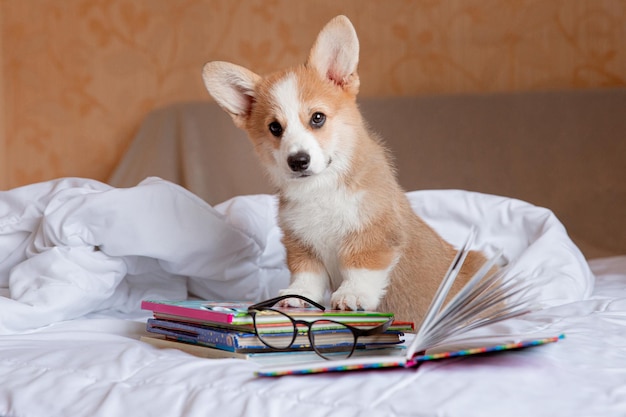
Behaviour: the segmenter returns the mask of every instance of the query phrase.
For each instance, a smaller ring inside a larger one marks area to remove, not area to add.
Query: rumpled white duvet
[[[272,296],[289,282],[276,221],[276,202],[272,196],[241,196],[212,208],[180,186],[152,177],[133,188],[119,189],[88,179],[64,179],[36,184],[0,193],[0,397],[0,415],[15,417],[54,416],[205,416],[212,415],[263,416],[280,415],[327,416],[422,416],[626,415],[626,257],[606,259],[592,263],[597,280],[594,290],[594,273],[552,212],[517,200],[461,191],[421,191],[408,194],[415,211],[453,244],[462,242],[472,224],[479,230],[475,247],[490,254],[503,247],[506,260],[514,262],[514,270],[532,283],[538,311],[490,331],[524,332],[538,330],[567,334],[560,343],[529,350],[423,364],[416,370],[390,370],[267,379],[253,376],[258,365],[242,360],[212,360],[196,358],[174,350],[159,350],[138,341],[148,313],[138,310],[142,298],[185,298],[189,294],[210,299],[260,300]]]

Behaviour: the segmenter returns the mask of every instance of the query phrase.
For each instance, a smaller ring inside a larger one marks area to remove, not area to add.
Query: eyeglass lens
[[[255,318],[255,325],[258,337],[265,344],[269,347],[280,350],[289,348],[298,338],[298,329],[296,325],[289,316],[275,310],[267,309],[256,311]],[[304,336],[308,344],[308,339],[306,335]]]
[[[349,357],[353,352],[355,347],[356,339],[353,332],[345,326],[336,322],[324,320],[319,320],[312,323],[310,327],[310,339],[314,349],[318,354],[326,359],[343,359]]]
[[[328,320],[318,320],[311,323],[308,328],[303,325],[298,325],[287,315],[273,309],[265,309],[255,312],[255,325],[259,339],[269,347],[280,350],[291,348],[306,348],[310,346],[321,356],[327,359],[341,359],[349,357],[355,349],[356,338],[351,330],[341,323]]]

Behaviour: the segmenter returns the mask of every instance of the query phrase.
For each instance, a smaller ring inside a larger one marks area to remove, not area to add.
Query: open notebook
[[[506,273],[506,268],[492,271],[502,252],[498,253],[484,264],[458,293],[451,297],[449,302],[444,306],[444,302],[463,264],[475,237],[475,230],[472,229],[466,241],[456,254],[433,299],[422,324],[402,356],[362,356],[341,360],[322,360],[291,365],[267,366],[257,371],[257,375],[271,377],[275,376],[400,367],[408,368],[413,367],[424,361],[526,348],[552,343],[562,339],[565,335],[539,335],[524,339],[511,335],[480,337],[473,338],[465,333],[471,330],[522,315],[530,311],[531,300],[527,297],[528,286],[515,276]],[[469,337],[460,338],[464,334]]]

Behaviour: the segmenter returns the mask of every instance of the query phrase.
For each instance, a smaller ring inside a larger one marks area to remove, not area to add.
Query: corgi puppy
[[[344,16],[338,16],[329,22],[318,35],[305,64],[262,77],[242,67],[227,62],[208,62],[203,69],[203,80],[210,94],[231,117],[236,125],[247,132],[256,152],[277,190],[279,202],[278,219],[291,276],[291,285],[280,294],[299,294],[323,303],[328,290],[332,291],[330,301],[333,308],[348,310],[378,310],[394,312],[397,319],[420,323],[441,280],[455,254],[455,249],[414,213],[404,192],[398,184],[390,156],[378,137],[369,131],[357,107],[359,42],[351,22]],[[481,253],[471,252],[458,280],[467,279],[485,260]],[[286,300],[286,305],[301,306],[301,300]]]

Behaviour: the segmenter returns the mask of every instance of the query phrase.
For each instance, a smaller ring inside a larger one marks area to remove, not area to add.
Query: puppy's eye
[[[310,120],[310,126],[313,128],[317,129],[321,128],[324,124],[326,120],[326,115],[320,112],[315,112],[312,116]]]
[[[283,128],[279,122],[275,121],[272,121],[268,126],[268,128],[271,134],[276,137],[280,137],[281,136],[283,132]]]

